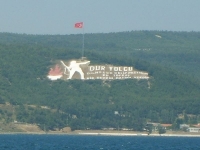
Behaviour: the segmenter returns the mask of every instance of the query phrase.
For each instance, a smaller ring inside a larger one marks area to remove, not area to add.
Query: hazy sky
[[[84,33],[103,33],[138,30],[157,30],[180,31],[200,31],[200,0],[0,0],[0,32],[24,33],[31,34],[71,34],[82,33],[82,29],[75,29],[73,25],[77,22],[84,22]]]

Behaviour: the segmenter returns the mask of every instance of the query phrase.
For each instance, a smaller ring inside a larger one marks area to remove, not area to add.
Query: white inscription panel
[[[85,75],[86,79],[101,79],[106,80],[123,79],[128,79],[132,78],[139,79],[148,79],[148,73],[146,72],[136,71],[132,68],[134,67],[121,66],[117,66],[103,65],[95,65],[93,66],[88,66],[88,70],[87,70]]]
[[[96,79],[107,80],[126,79],[149,79],[148,73],[146,72],[135,70],[134,71],[133,67],[127,66],[122,66],[102,65],[89,65],[90,63],[90,61],[86,60],[78,60],[64,61],[60,60],[59,63],[56,64],[57,68],[57,73],[56,71],[52,72],[52,67],[51,70],[49,73],[48,78],[50,75],[50,77],[54,75],[60,75],[59,77],[62,79],[66,80],[75,79],[89,80],[91,79],[95,80]]]

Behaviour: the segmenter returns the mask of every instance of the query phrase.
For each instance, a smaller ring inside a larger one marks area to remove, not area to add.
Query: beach
[[[50,131],[46,132],[42,131],[38,132],[0,132],[0,134],[33,134],[42,135],[46,134],[53,135],[80,135],[97,136],[139,136],[160,137],[158,136],[165,137],[200,137],[200,133],[196,133],[182,132],[167,132],[163,134],[153,133],[149,134],[145,132],[126,131],[113,131],[95,130],[76,130],[74,131],[66,132],[54,131]]]

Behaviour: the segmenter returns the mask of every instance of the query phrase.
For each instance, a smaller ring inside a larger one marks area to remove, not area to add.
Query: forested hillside
[[[13,121],[11,118],[21,122],[36,123],[42,127],[45,123],[46,128],[50,130],[69,126],[73,129],[98,129],[111,127],[116,128],[132,128],[135,130],[142,130],[147,120],[150,121],[164,123],[173,123],[175,129],[178,123],[182,122],[194,124],[200,121],[200,102],[200,76],[200,68],[198,64],[200,63],[200,32],[178,32],[156,31],[134,31],[129,32],[102,34],[85,34],[85,56],[90,60],[92,64],[107,64],[132,66],[136,69],[149,72],[150,80],[117,80],[113,81],[91,80],[73,80],[65,81],[61,80],[53,81],[48,80],[46,76],[50,67],[59,59],[66,60],[81,57],[82,35],[35,35],[0,33],[0,101],[2,104],[9,102],[15,110],[7,116],[5,111],[1,111],[1,121]],[[178,119],[178,114],[183,114],[186,116],[182,120]],[[193,114],[195,117],[188,119],[186,114]]]
[[[132,31],[130,32],[113,33],[101,34],[85,34],[85,54],[87,57],[89,52],[97,52],[101,54],[106,52],[112,55],[116,55],[128,57],[132,58],[133,57],[147,61],[160,64],[177,70],[192,76],[193,77],[200,79],[200,66],[198,65],[200,60],[200,32],[180,32],[158,31]],[[47,47],[62,48],[67,49],[76,50],[77,56],[81,56],[82,39],[82,35],[32,35],[20,34],[0,33],[0,43],[8,45],[11,44],[17,44],[37,46]]]

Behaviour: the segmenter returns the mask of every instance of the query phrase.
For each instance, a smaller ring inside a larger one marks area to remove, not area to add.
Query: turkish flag
[[[80,23],[75,23],[75,26],[73,27],[78,28],[83,28],[83,22],[78,22]]]

